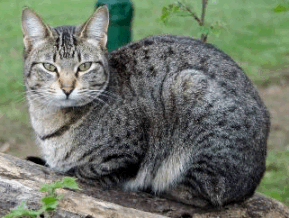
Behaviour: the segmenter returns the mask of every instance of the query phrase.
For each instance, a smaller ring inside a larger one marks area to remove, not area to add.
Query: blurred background
[[[233,58],[244,70],[257,87],[271,113],[272,119],[272,125],[268,145],[267,170],[258,190],[268,196],[278,199],[289,206],[289,70],[289,2],[284,0],[241,0],[237,1],[223,0],[209,0],[206,13],[206,22],[218,26],[220,30],[216,33],[209,34],[207,42],[215,45]],[[83,23],[95,9],[97,1],[87,0],[28,0],[24,1],[14,0],[0,0],[0,143],[0,152],[6,153],[23,158],[29,155],[38,155],[38,150],[34,142],[34,138],[28,115],[22,72],[22,56],[23,48],[20,21],[21,8],[25,6],[32,7],[50,26],[67,25],[75,25]],[[165,34],[165,33],[200,38],[200,28],[192,17],[171,16],[165,24],[159,20],[165,10],[163,8],[175,2],[174,0],[133,0],[134,14],[132,24],[132,41],[136,41],[147,36]],[[201,0],[185,0],[200,17],[201,5]]]

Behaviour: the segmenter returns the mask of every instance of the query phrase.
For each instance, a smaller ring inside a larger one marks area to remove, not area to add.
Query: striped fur
[[[43,156],[48,166],[57,171],[73,174],[83,181],[108,187],[119,186],[127,190],[142,190],[169,197],[197,206],[221,206],[233,202],[242,201],[251,196],[259,183],[265,170],[266,142],[269,133],[270,121],[268,112],[256,90],[240,67],[227,55],[213,46],[194,39],[167,35],[147,38],[135,43],[129,44],[113,52],[108,56],[105,48],[108,14],[106,7],[100,7],[84,25],[76,26],[49,27],[30,9],[24,9],[22,13],[22,25],[25,49],[24,62],[24,75],[31,121],[36,134],[37,142],[42,150]],[[43,63],[53,64],[55,71],[51,72],[44,67]],[[82,63],[87,63],[88,69],[81,70]]]

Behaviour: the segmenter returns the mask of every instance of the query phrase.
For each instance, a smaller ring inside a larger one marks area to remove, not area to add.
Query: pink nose
[[[66,95],[68,97],[73,90],[75,88],[71,87],[63,87],[62,89],[63,91]]]

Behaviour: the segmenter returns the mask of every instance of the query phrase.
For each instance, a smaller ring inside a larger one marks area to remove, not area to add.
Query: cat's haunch
[[[81,180],[86,182],[101,184],[106,187],[119,186],[126,190],[149,190],[156,194],[173,198],[182,202],[201,207],[212,206],[219,207],[229,203],[242,201],[252,196],[262,177],[265,170],[266,145],[270,124],[269,113],[251,82],[239,66],[227,55],[213,46],[192,38],[167,35],[147,38],[120,48],[108,55],[106,49],[108,21],[108,11],[105,6],[100,8],[81,26],[70,26],[50,27],[32,10],[26,7],[22,12],[22,29],[24,36],[24,77],[31,121],[46,164],[53,169],[62,173],[71,172]]]

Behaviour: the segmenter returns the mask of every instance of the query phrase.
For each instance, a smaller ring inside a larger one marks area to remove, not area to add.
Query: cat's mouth
[[[81,106],[82,105],[77,102],[77,101],[67,98],[69,99],[65,99],[60,101],[58,99],[57,104],[57,105],[62,108],[71,107]]]
[[[53,103],[57,107],[63,108],[72,107],[76,107],[83,106],[89,103],[90,102],[84,99],[79,96],[72,96],[68,95],[70,96],[62,96],[62,98],[56,98]]]
[[[81,106],[87,104],[87,102],[79,96],[77,92],[73,90],[70,92],[68,93],[62,92],[60,89],[54,97],[55,98],[54,102],[55,106],[62,108],[70,107],[74,107]]]

